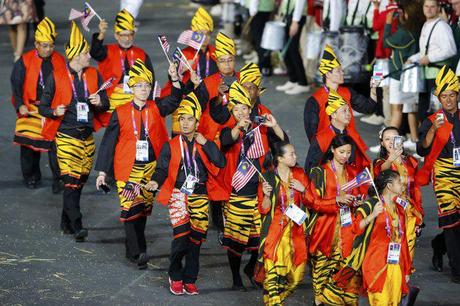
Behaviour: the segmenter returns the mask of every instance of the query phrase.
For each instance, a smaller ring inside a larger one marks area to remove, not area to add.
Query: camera
[[[393,141],[393,148],[397,150],[401,149],[403,145],[403,140],[402,136],[394,136]]]
[[[263,116],[255,116],[254,118],[254,122],[258,124],[265,123],[267,120],[267,118]]]

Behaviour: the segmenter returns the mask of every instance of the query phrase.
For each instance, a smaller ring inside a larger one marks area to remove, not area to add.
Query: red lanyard
[[[123,75],[124,74],[126,73],[125,60],[126,56],[122,56],[124,55],[122,50],[119,50],[120,54],[120,58],[122,70]],[[130,50],[131,56],[131,61],[128,57],[129,65],[132,66],[134,62],[133,59],[134,58],[133,54],[133,50]],[[125,54],[127,54],[126,52]]]
[[[134,132],[135,137],[140,139],[140,137],[136,124],[136,122],[134,114],[134,103],[132,103],[133,108],[132,109],[132,120]],[[148,110],[147,106],[145,106],[146,110],[145,122],[144,127],[145,135],[146,139],[147,139],[149,135],[148,124]],[[142,111],[144,110],[140,110],[140,111],[141,123],[142,121]]]
[[[74,83],[74,81],[71,74],[69,70],[67,70],[69,77],[73,93],[74,98],[77,102],[78,100],[78,98],[76,90]],[[89,95],[87,85],[85,74],[84,72],[82,75],[82,77],[84,85],[84,90],[85,94],[84,98],[86,99]]]

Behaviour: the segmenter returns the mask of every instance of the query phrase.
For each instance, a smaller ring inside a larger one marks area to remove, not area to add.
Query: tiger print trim
[[[41,134],[42,132],[42,123],[44,119],[38,112],[37,106],[30,104],[28,111],[33,113],[25,117],[19,117],[16,121],[15,134],[13,142],[18,145],[25,146],[35,151],[40,151],[42,152],[49,151],[51,146],[51,142],[45,140]]]
[[[433,171],[433,184],[438,206],[438,223],[440,228],[451,228],[460,225],[460,187],[460,168],[453,166],[453,162],[452,158],[438,158],[434,164]]]
[[[109,98],[110,106],[108,113],[109,112],[113,112],[116,108],[125,104],[132,101],[133,97],[133,94],[130,94],[124,93],[122,85],[121,87],[116,86],[118,87],[115,87],[112,93]]]

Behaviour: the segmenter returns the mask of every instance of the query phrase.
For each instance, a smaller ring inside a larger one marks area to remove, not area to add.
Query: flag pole
[[[163,47],[163,45],[159,36],[157,36],[159,42],[162,50],[163,50],[164,54],[166,57],[168,61],[169,65],[171,65],[171,62],[169,57],[166,51]]]
[[[203,34],[203,38],[198,49],[197,50],[193,58],[193,62],[194,61],[199,53],[200,50],[206,38],[206,36],[207,35]]]
[[[193,70],[191,66],[189,64],[187,59],[180,49],[181,48],[176,48],[180,53],[182,58],[184,59],[184,66],[185,64],[190,71],[192,71]]]
[[[91,6],[88,2],[85,2],[85,3],[88,7],[95,15],[101,22],[102,20],[102,19],[99,15]]]

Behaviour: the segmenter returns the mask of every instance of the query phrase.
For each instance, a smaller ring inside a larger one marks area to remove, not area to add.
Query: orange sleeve
[[[360,229],[359,225],[362,220],[364,219],[362,214],[361,213],[357,213],[354,220],[353,219],[352,230],[353,234],[357,236],[362,234],[365,231],[366,227],[362,229]]]
[[[333,197],[325,195],[324,197],[320,197],[317,187],[313,181],[312,181],[310,185],[312,199],[311,200],[310,207],[315,211],[320,213],[336,215],[339,210],[338,206],[336,202],[336,196],[334,195]]]
[[[263,201],[264,197],[263,189],[262,187],[262,183],[259,183],[258,186],[258,209],[260,213],[260,214],[264,215],[268,213],[270,210],[270,206],[268,209],[264,210],[262,206]]]

